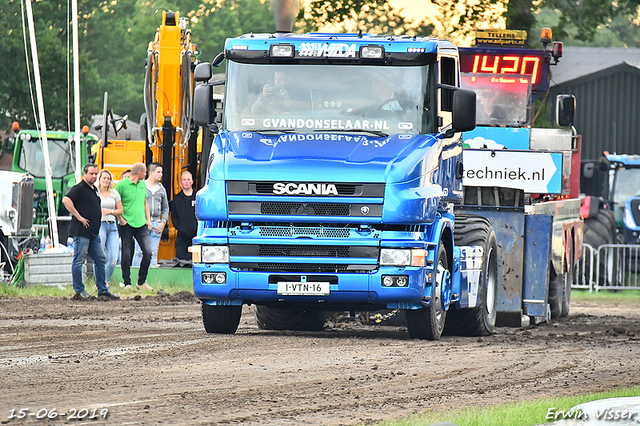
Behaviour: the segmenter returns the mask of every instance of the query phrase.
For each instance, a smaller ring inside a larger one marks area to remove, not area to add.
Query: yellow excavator
[[[178,12],[162,11],[162,24],[156,32],[154,40],[149,42],[144,89],[144,99],[145,111],[140,120],[142,141],[110,140],[101,146],[97,153],[96,163],[112,172],[115,179],[120,179],[122,171],[139,161],[148,164],[155,161],[163,166],[163,183],[170,201],[180,190],[180,176],[182,171],[187,170],[191,172],[196,182],[196,189],[205,184],[197,179],[199,159],[203,147],[199,139],[199,129],[193,124],[191,114],[193,94],[193,72],[197,63],[197,48],[191,41],[191,31],[187,29],[188,19],[180,17]],[[170,222],[164,234],[159,247],[158,258],[169,260],[175,258],[175,240],[177,232]]]

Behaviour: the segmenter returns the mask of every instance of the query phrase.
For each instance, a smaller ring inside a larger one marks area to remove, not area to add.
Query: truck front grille
[[[361,204],[339,203],[310,203],[288,202],[259,202],[229,201],[229,215],[264,215],[287,216],[310,216],[333,217],[382,217],[382,204]]]
[[[350,216],[350,204],[324,203],[293,203],[271,202],[261,203],[260,213],[270,215],[295,215],[300,216],[304,215],[315,216]]]
[[[237,262],[231,262],[230,267],[233,269],[246,271],[285,272],[323,273],[337,273],[341,272],[360,273],[367,273],[375,270],[378,265],[355,265],[333,264],[289,263],[274,263],[252,262],[243,263]]]
[[[347,228],[316,227],[278,226],[261,226],[259,230],[261,237],[280,237],[303,236],[333,238],[349,238],[351,231]]]
[[[353,246],[331,245],[306,245],[268,244],[232,244],[230,247],[230,256],[250,256],[273,257],[313,257],[336,258],[359,258],[378,259],[379,249],[377,246]]]

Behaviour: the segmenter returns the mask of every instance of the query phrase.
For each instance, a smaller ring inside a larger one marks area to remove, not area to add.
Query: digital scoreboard
[[[539,50],[476,47],[474,48],[460,48],[460,73],[485,74],[501,74],[506,76],[513,75],[524,75],[529,76],[534,91],[545,91],[547,88],[549,68],[549,63],[544,51]]]

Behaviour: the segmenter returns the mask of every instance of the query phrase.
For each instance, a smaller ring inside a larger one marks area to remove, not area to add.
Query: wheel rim
[[[497,269],[492,267],[494,259],[495,254],[493,248],[489,248],[489,253],[487,257],[488,262],[487,269],[486,284],[487,282],[486,308],[489,315],[493,314],[495,303],[497,284]]]
[[[437,275],[436,284],[434,290],[434,299],[435,317],[437,324],[441,324],[443,320],[443,317],[446,311],[444,305],[445,301],[443,297],[443,289],[445,281],[448,276],[448,271],[440,261],[437,268]]]

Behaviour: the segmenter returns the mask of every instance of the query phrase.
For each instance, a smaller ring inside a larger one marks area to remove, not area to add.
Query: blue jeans
[[[138,277],[138,285],[145,284],[151,259],[151,247],[148,229],[146,225],[138,228],[134,228],[127,224],[118,227],[122,243],[122,248],[121,265],[123,280],[125,285],[131,285],[130,269],[133,256],[134,238],[142,249],[142,260],[140,266]]]
[[[96,284],[98,290],[98,294],[108,291],[106,286],[105,275],[106,256],[102,247],[100,236],[99,235],[92,239],[89,239],[84,237],[78,236],[73,237],[74,251],[74,255],[72,265],[72,273],[73,287],[75,292],[82,292],[85,288],[82,279],[82,268],[87,254],[93,259]]]
[[[105,278],[107,283],[109,284],[119,258],[120,246],[120,239],[116,222],[111,223],[103,222],[102,221],[99,233],[103,249],[107,257],[107,261],[105,271]]]
[[[161,239],[162,233],[157,233],[156,228],[158,227],[159,221],[152,221],[152,229],[149,233],[152,254],[151,261],[150,265],[156,265],[158,262],[158,254],[159,246]],[[135,252],[133,260],[132,266],[140,266],[142,259],[143,255],[139,245],[136,241],[135,246]]]

